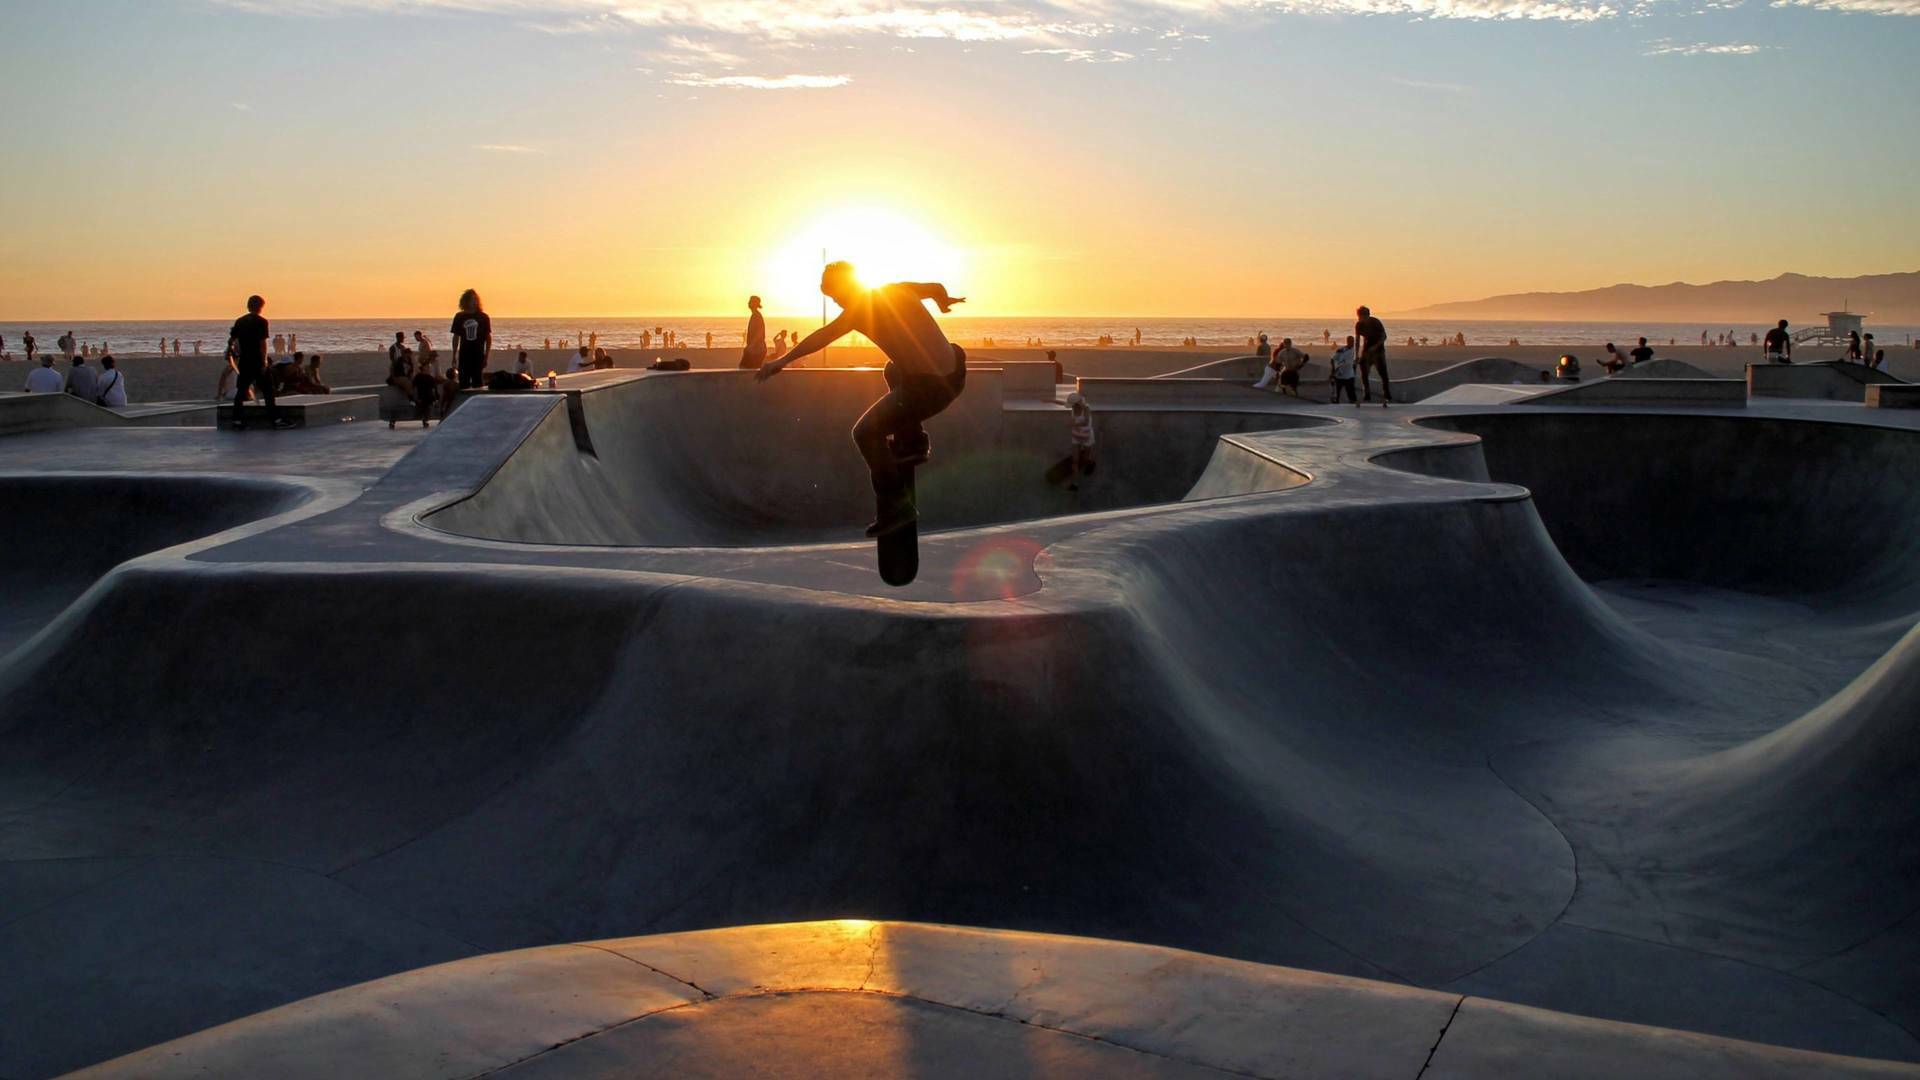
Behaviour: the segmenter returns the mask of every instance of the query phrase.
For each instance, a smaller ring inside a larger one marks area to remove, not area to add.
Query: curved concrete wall
[[[1682,416],[1652,413],[1607,415],[1504,412],[1423,419],[1427,426],[1478,434],[1491,478],[1528,487],[1553,539],[1576,570],[1589,579],[1660,578],[1839,602],[1842,596],[1906,605],[1913,585],[1912,553],[1920,548],[1920,492],[1910,480],[1920,469],[1920,432],[1764,418]]]
[[[867,472],[848,434],[853,422],[885,389],[879,371],[803,369],[757,385],[744,373],[692,373],[639,379],[578,396],[591,453],[581,450],[565,412],[550,414],[474,496],[429,515],[432,527],[468,536],[534,543],[660,546],[752,546],[855,537],[874,512]],[[929,424],[934,459],[917,473],[923,531],[1178,501],[1202,478],[1220,434],[1323,424],[1319,418],[1218,412],[1098,411],[1098,477],[1076,494],[1044,483],[1044,471],[1067,453],[1066,413],[1058,408],[1002,409],[995,372],[982,370],[959,401]],[[1261,483],[1293,484],[1302,478],[1268,471]]]

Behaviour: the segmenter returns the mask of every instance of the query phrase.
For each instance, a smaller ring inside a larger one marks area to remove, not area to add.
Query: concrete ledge
[[[1154,408],[1192,406],[1214,407],[1244,405],[1263,409],[1277,399],[1277,395],[1253,389],[1249,383],[1213,378],[1099,378],[1079,377],[1077,387],[1093,408]]]
[[[280,416],[291,419],[296,428],[373,418],[378,410],[378,397],[371,395],[335,394],[322,395],[293,395],[277,399],[276,403]],[[224,403],[219,406],[219,425],[225,427],[232,423],[237,408],[241,417],[249,424],[265,424],[269,421],[265,403],[250,402]]]
[[[1920,408],[1920,384],[1897,384],[1890,383],[1866,386],[1864,402],[1868,407],[1881,408],[1899,408],[1903,409]]]
[[[1746,368],[1748,395],[1756,397],[1776,397],[1863,402],[1867,387],[1878,384],[1900,384],[1902,380],[1860,364],[1823,362],[1802,364],[1751,364]]]
[[[548,1075],[727,1075],[770,1066],[793,1074],[954,1076],[1033,1071],[1039,1061],[1082,1075],[1187,1076],[1207,1068],[1252,1076],[1410,1077],[1430,1065],[1435,1076],[1775,1077],[1920,1076],[1920,1068],[1583,1018],[1452,994],[1153,947],[1048,935],[852,920],[739,928],[585,943],[475,957],[349,987],[201,1032],[74,1074],[97,1077],[276,1076],[281,1078],[359,1076],[450,1078],[489,1072],[535,1059]]]
[[[1512,404],[1522,406],[1682,406],[1745,407],[1748,387],[1739,380],[1667,378],[1649,379],[1603,378],[1571,385],[1556,385],[1537,394],[1515,400]]]

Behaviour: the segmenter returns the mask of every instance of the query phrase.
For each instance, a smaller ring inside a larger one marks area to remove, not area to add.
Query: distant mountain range
[[[1616,322],[1689,322],[1749,324],[1787,318],[1797,326],[1818,322],[1820,313],[1844,309],[1867,314],[1869,324],[1920,325],[1920,271],[1845,278],[1832,278],[1787,274],[1765,281],[1722,281],[1698,285],[1680,282],[1654,286],[1623,284],[1576,292],[1536,292],[1496,296],[1478,300],[1443,303],[1397,313],[1401,317]]]

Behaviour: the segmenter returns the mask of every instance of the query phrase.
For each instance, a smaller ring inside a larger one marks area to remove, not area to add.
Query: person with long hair
[[[469,288],[459,296],[459,312],[452,319],[451,332],[456,351],[458,388],[480,388],[492,342],[490,318],[484,311],[481,299],[474,289]]]

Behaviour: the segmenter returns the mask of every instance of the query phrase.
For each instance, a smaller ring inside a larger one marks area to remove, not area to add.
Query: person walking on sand
[[[1788,320],[1780,319],[1776,326],[1768,330],[1763,340],[1763,354],[1768,363],[1782,364],[1791,363],[1791,340],[1788,330]]]
[[[884,374],[889,389],[858,420],[851,435],[868,466],[876,498],[876,518],[866,531],[869,537],[886,536],[918,520],[901,469],[926,460],[931,448],[922,424],[945,409],[964,392],[966,377],[965,351],[948,340],[924,305],[930,299],[944,315],[966,298],[951,296],[943,283],[898,282],[870,289],[861,284],[851,263],[833,262],[823,269],[819,289],[842,309],[837,317],[805,338],[782,359],[765,363],[757,370],[756,381],[768,380],[786,367],[853,331],[869,339],[888,359]]]
[[[469,288],[459,296],[458,309],[452,320],[451,331],[458,373],[458,389],[480,388],[492,344],[490,318],[484,311],[482,302],[476,290]]]
[[[765,320],[761,311],[762,302],[759,296],[755,295],[748,298],[749,317],[745,343],[739,364],[740,369],[760,369],[767,360],[767,345]]]
[[[1386,351],[1387,332],[1381,321],[1372,315],[1369,308],[1363,305],[1356,310],[1355,334],[1360,342],[1358,359],[1360,383],[1367,401],[1372,401],[1370,375],[1377,367],[1382,387],[1383,408],[1392,402]]]
[[[236,320],[230,329],[227,348],[235,359],[236,372],[234,418],[231,430],[242,431],[247,427],[240,410],[250,388],[254,390],[265,404],[270,423],[276,430],[293,427],[291,419],[280,416],[275,400],[272,380],[268,372],[267,349],[271,334],[269,321],[261,315],[266,301],[257,294],[247,299],[247,313]]]
[[[73,332],[70,330],[57,339],[56,344],[64,358],[70,360],[75,353],[77,345]]]
[[[37,347],[37,341],[30,331],[24,331],[23,336],[23,348],[27,362],[31,364],[35,358]]]

